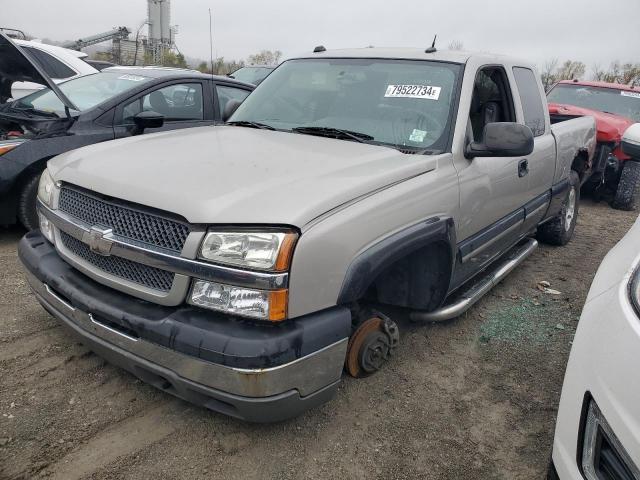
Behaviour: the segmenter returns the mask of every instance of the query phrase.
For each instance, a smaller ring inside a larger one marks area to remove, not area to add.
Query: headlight
[[[631,278],[629,285],[629,294],[631,302],[637,314],[640,315],[640,266],[637,266]]]
[[[589,403],[583,430],[582,449],[582,467],[584,476],[587,480],[626,479],[640,479],[640,470],[634,463],[631,457],[618,438],[593,399],[588,399]]]
[[[55,183],[48,170],[49,169],[45,169],[41,175],[38,190],[38,197],[44,204],[50,208],[52,208],[53,200],[53,194],[55,187]]]
[[[288,290],[263,291],[227,285],[201,280],[194,280],[189,303],[206,308],[236,315],[277,322],[286,319],[287,313]]]
[[[25,141],[26,140],[14,140],[0,141],[0,155],[2,155],[17,147]]]
[[[289,269],[294,247],[297,239],[297,234],[289,231],[211,231],[205,237],[200,252],[200,257],[205,260],[218,263],[260,270],[275,271],[285,271]]]
[[[640,315],[640,266],[638,266],[635,271],[631,277],[631,281],[629,284],[629,296],[631,300],[631,303],[636,310],[636,314]]]

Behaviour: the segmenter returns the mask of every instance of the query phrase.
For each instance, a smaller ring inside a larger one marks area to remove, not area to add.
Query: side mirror
[[[622,137],[621,145],[623,152],[631,157],[636,159],[640,159],[640,123],[635,123],[629,127],[624,133]]]
[[[531,154],[534,148],[534,137],[531,129],[527,126],[516,123],[508,122],[497,122],[486,124],[483,131],[483,143],[471,142],[465,149],[465,158],[484,157],[506,157],[525,156]]]
[[[229,119],[241,104],[242,102],[236,99],[231,99],[227,101],[227,102],[222,113],[222,120],[226,123]]]
[[[144,133],[144,130],[148,128],[159,128],[163,126],[165,117],[163,115],[153,111],[143,111],[136,114],[133,118],[135,128],[133,134],[136,135]]]

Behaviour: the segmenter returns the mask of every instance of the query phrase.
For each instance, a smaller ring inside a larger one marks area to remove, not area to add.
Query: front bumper
[[[628,459],[627,463],[640,467],[640,384],[637,380],[637,367],[640,362],[640,319],[629,302],[628,276],[618,284],[601,282],[597,285],[606,285],[594,293],[593,287],[581,316],[568,363],[558,412],[553,449],[553,464],[557,477],[549,476],[563,480],[582,480],[586,478],[582,464],[587,408],[591,399],[595,402],[615,439],[609,442],[616,444],[617,454]],[[628,259],[619,260],[620,269],[629,269]],[[593,282],[612,277],[600,276],[600,271]]]
[[[19,244],[19,256],[26,269],[28,281],[42,305],[80,337],[83,343],[110,362],[129,371],[147,383],[191,402],[222,413],[249,421],[264,422],[278,421],[295,416],[330,399],[335,392],[340,381],[351,325],[349,309],[339,307],[275,325],[260,324],[191,307],[165,307],[134,298],[99,284],[74,269],[60,258],[51,244],[36,230],[26,235]]]

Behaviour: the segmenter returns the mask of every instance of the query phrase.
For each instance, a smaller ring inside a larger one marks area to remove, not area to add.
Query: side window
[[[508,122],[515,121],[515,115],[512,97],[506,73],[502,67],[485,67],[477,73],[474,85],[470,113],[470,127],[472,131],[473,140],[477,142],[481,142],[485,124],[499,122]]]
[[[514,67],[513,72],[519,93],[524,115],[525,125],[529,126],[536,137],[545,134],[545,118],[541,95],[535,75],[533,71],[527,68],[521,67]]]
[[[185,83],[172,85],[158,89],[125,105],[123,111],[122,124],[132,124],[134,116],[143,111],[152,111],[164,115],[166,121],[186,121],[203,120],[203,102],[202,87],[200,83]]]
[[[238,88],[227,86],[220,85],[216,85],[217,95],[218,95],[219,111],[221,117],[227,104],[230,99],[235,99],[241,102],[249,95],[249,91]]]
[[[51,55],[39,49],[31,47],[21,47],[26,49],[38,63],[41,68],[46,72],[48,76],[54,79],[65,79],[76,75],[76,72],[60,61]]]

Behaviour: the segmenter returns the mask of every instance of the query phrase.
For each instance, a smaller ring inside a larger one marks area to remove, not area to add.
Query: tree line
[[[238,69],[247,65],[275,65],[279,64],[282,57],[282,52],[278,50],[273,51],[269,50],[263,50],[249,56],[246,62],[243,60],[233,60],[227,61],[224,57],[220,57],[213,60],[213,63],[201,60],[196,68],[203,73],[208,73],[218,75],[226,75],[233,72]]]
[[[587,66],[583,61],[570,60],[560,61],[557,57],[545,61],[540,70],[541,77],[545,90],[561,80],[585,79],[636,86],[640,86],[640,63],[613,61],[607,69],[598,64],[592,66],[590,74],[587,76]],[[214,58],[213,62],[202,60],[187,60],[181,53],[167,52],[163,57],[162,66],[187,68],[188,67],[195,68],[204,73],[220,75],[226,75],[246,65],[278,65],[282,57],[282,52],[278,50],[263,50],[250,56],[246,60],[227,60],[223,57]],[[455,40],[448,45],[448,50],[463,50],[463,45],[462,41]],[[98,59],[112,60],[107,52],[99,52],[93,55]],[[151,65],[153,60],[145,55],[144,64]]]
[[[263,50],[249,56],[246,60],[227,60],[223,57],[214,58],[212,62],[199,59],[188,59],[182,54],[178,52],[168,51],[164,52],[159,62],[154,62],[153,57],[149,54],[145,54],[143,60],[137,64],[150,65],[158,65],[167,67],[188,68],[194,68],[204,73],[219,75],[226,75],[246,65],[278,65],[282,57],[282,52],[278,50],[273,51],[269,50]],[[123,65],[134,65],[134,60],[132,56],[127,56],[121,53],[120,58],[113,58],[112,52],[103,52],[99,51],[92,54],[92,58],[99,60],[113,61]]]
[[[589,78],[591,80],[630,85],[640,85],[640,63],[622,63],[616,60],[610,64],[609,68],[604,68],[597,64],[593,66]],[[562,80],[585,79],[587,68],[584,62],[578,61],[568,60],[561,62],[556,58],[546,61],[541,70],[541,75],[543,84],[546,90],[557,82]]]
[[[624,63],[617,60],[612,62],[608,68],[604,68],[599,64],[593,65],[589,80],[613,83],[618,83],[632,86],[636,86],[640,85],[640,63],[632,63],[630,62]],[[581,61],[567,60],[561,63],[557,57],[546,61],[540,70],[542,82],[546,90],[559,81],[564,80],[583,80],[587,71],[587,65]],[[452,40],[448,46],[448,50],[463,50],[463,43],[458,40]]]

